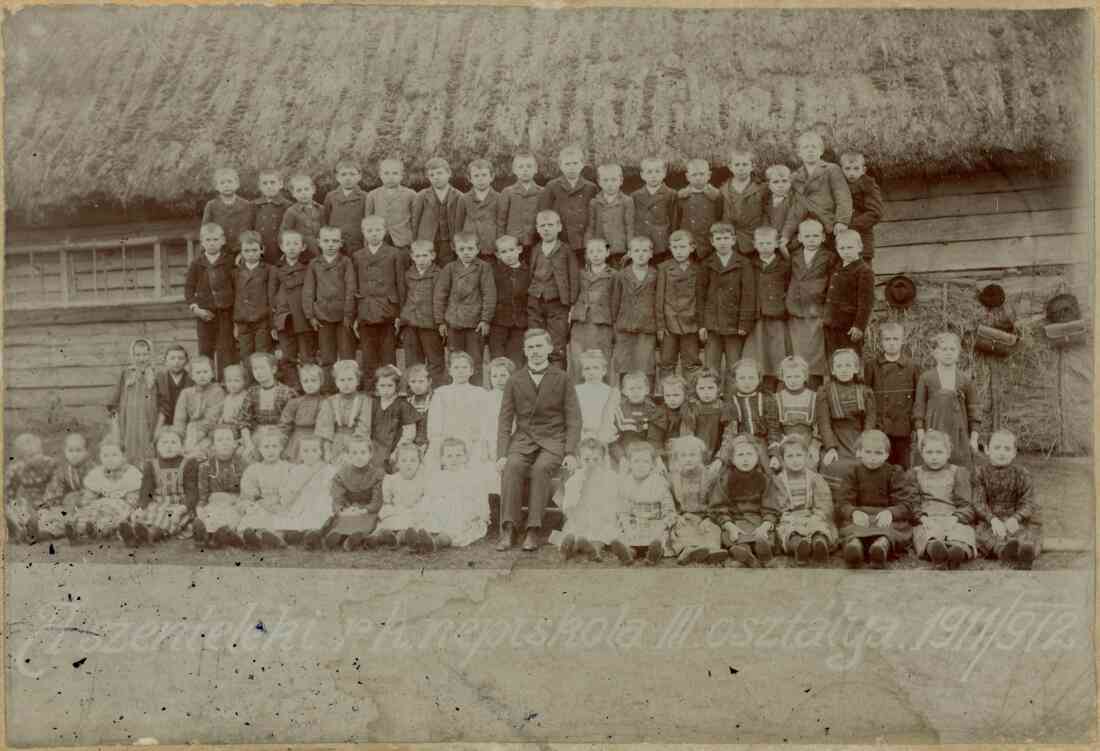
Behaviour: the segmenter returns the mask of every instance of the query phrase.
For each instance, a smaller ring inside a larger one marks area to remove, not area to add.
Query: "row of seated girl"
[[[680,564],[708,562],[749,568],[764,566],[777,554],[793,556],[797,565],[826,563],[839,544],[847,565],[858,568],[868,561],[880,567],[903,553],[911,542],[917,555],[952,569],[980,554],[1030,568],[1040,549],[1041,526],[1038,506],[1027,470],[1015,464],[1015,437],[1009,431],[995,431],[988,446],[988,462],[973,472],[950,462],[952,439],[940,431],[926,431],[920,443],[920,464],[909,471],[887,462],[891,442],[883,431],[864,431],[857,440],[857,461],[845,467],[834,492],[824,478],[808,466],[807,442],[795,433],[782,439],[779,449],[780,470],[776,475],[764,469],[764,447],[754,436],[740,432],[729,441],[731,466],[719,459],[705,466],[706,446],[697,436],[683,436],[670,440],[667,469],[661,465],[655,446],[641,439],[626,445],[622,472],[613,471],[604,444],[592,438],[583,439],[580,450],[581,468],[567,481],[562,504],[567,522],[555,539],[565,560],[579,556],[600,560],[608,549],[627,566],[640,558],[653,565],[666,556],[675,556]]]
[[[5,510],[10,538],[28,542],[65,536],[73,543],[117,539],[135,547],[176,537],[191,538],[202,548],[241,546],[252,549],[281,548],[297,543],[309,548],[354,550],[380,543],[407,544],[415,551],[467,545],[487,534],[489,512],[484,474],[470,470],[466,443],[452,436],[441,441],[441,464],[436,470],[425,467],[418,446],[403,442],[395,453],[396,472],[386,475],[373,459],[374,443],[367,437],[353,436],[346,441],[344,458],[336,467],[323,460],[323,439],[313,435],[300,439],[296,464],[284,459],[285,437],[276,427],[261,428],[254,437],[259,459],[252,463],[240,452],[234,429],[224,424],[212,430],[210,455],[202,459],[184,457],[182,436],[170,426],[158,433],[156,456],[139,468],[129,463],[117,442],[106,440],[99,445],[99,465],[90,462],[85,437],[73,433],[66,438],[63,462],[55,462],[42,454],[38,438],[26,433],[16,441],[22,457],[8,468],[9,502]]]

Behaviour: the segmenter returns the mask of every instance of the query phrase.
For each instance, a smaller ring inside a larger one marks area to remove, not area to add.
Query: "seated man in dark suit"
[[[523,338],[527,366],[514,372],[505,386],[498,424],[498,468],[502,473],[502,535],[497,550],[508,550],[516,544],[516,529],[522,509],[525,483],[530,477],[530,489],[523,551],[537,551],[543,514],[552,494],[552,475],[560,467],[571,473],[576,467],[575,454],[581,433],[581,415],[574,386],[564,371],[548,360],[553,345],[549,333],[541,329],[529,329]]]

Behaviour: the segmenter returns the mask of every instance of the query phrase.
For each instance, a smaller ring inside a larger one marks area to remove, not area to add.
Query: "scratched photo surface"
[[[4,342],[6,742],[13,747],[348,742],[1068,744],[1095,741],[1093,386],[1093,18],[1084,11],[417,8],[395,7],[74,7],[32,7],[4,17]]]

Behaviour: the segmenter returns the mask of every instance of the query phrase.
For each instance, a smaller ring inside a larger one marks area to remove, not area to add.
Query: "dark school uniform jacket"
[[[708,185],[698,192],[689,186],[680,190],[676,196],[674,229],[688,231],[693,235],[695,255],[701,262],[713,252],[710,235],[711,226],[722,221],[723,205],[723,194],[715,187]]]
[[[514,328],[526,328],[528,323],[527,305],[528,289],[530,282],[530,270],[527,265],[521,262],[515,267],[510,267],[495,258],[491,264],[496,292],[496,307],[492,321],[492,325]]]
[[[355,271],[352,262],[347,256],[337,255],[331,264],[322,256],[314,259],[310,263],[305,276],[302,293],[303,310],[308,320],[315,318],[322,322],[335,323],[343,322],[349,324],[355,319]]]
[[[665,254],[668,250],[668,239],[674,219],[677,193],[662,183],[654,194],[644,185],[630,195],[634,206],[634,234],[650,238],[653,243],[653,255]]]
[[[487,262],[475,257],[468,265],[459,260],[451,261],[437,277],[433,292],[433,314],[436,321],[441,320],[451,327],[457,329],[470,329],[482,322],[487,323],[491,321],[496,308],[496,291],[492,269]]]
[[[797,240],[799,225],[808,215],[808,210],[805,203],[797,193],[792,190],[784,197],[776,197],[768,188],[765,192],[763,200],[763,226],[770,226],[777,231],[781,245],[785,245],[789,252],[793,251],[792,242]]]
[[[590,201],[588,220],[584,238],[585,243],[592,238],[602,239],[608,243],[610,255],[621,255],[626,252],[628,243],[635,233],[635,208],[631,197],[620,192],[612,204],[601,191]]]
[[[508,235],[515,237],[522,246],[530,247],[537,241],[536,220],[542,188],[535,184],[529,189],[517,183],[505,187],[500,193],[500,198],[497,203],[497,236]]]
[[[658,332],[676,335],[697,335],[701,324],[701,308],[699,304],[700,279],[703,270],[701,266],[689,257],[683,266],[674,259],[667,260],[658,267],[656,298]]]
[[[300,259],[293,265],[283,264],[272,268],[269,278],[269,298],[272,308],[272,318],[273,328],[280,331],[285,331],[288,321],[294,334],[306,333],[312,331],[310,323],[303,310],[302,293],[308,265]]]
[[[252,323],[264,321],[269,318],[271,311],[269,296],[269,288],[270,278],[273,268],[261,260],[254,269],[250,269],[243,263],[236,268],[234,315],[234,321],[240,323]]]
[[[912,418],[916,388],[920,373],[918,369],[906,355],[900,354],[898,360],[893,362],[886,359],[884,355],[880,354],[865,367],[864,382],[874,392],[880,427],[888,436],[908,437],[912,430]]]
[[[615,331],[626,333],[644,333],[655,334],[657,330],[657,309],[656,302],[657,280],[657,271],[648,265],[644,276],[640,281],[636,276],[633,266],[629,265],[617,272],[612,287],[612,309]]]
[[[737,235],[737,251],[744,255],[751,255],[754,250],[753,231],[764,222],[764,197],[767,191],[765,183],[751,179],[743,192],[738,192],[733,188],[731,179],[722,186],[723,208],[722,221],[733,225]]]
[[[206,310],[223,310],[232,309],[234,302],[234,269],[231,258],[225,253],[221,254],[211,263],[205,253],[201,253],[191,262],[185,281],[184,300],[188,307],[193,304]]]
[[[225,251],[235,255],[240,249],[240,234],[253,228],[255,206],[251,202],[239,196],[234,196],[234,200],[227,205],[220,196],[217,196],[206,203],[203,213],[202,223],[212,222],[218,224],[224,232],[226,241]]]
[[[904,470],[898,466],[886,463],[873,470],[865,467],[858,461],[850,464],[842,476],[836,491],[835,505],[837,525],[841,527],[852,524],[852,513],[859,510],[872,517],[883,511],[890,511],[895,522],[908,520],[908,505],[903,501]]]
[[[413,203],[411,222],[413,241],[428,241],[436,244],[436,235],[443,217],[439,211],[445,212],[446,223],[450,230],[441,247],[435,247],[436,263],[445,264],[454,258],[452,247],[453,235],[460,230],[458,213],[460,197],[464,194],[448,184],[442,207],[434,189],[430,185],[417,193]]]
[[[543,253],[542,259],[551,261],[553,271],[553,278],[557,288],[559,302],[568,306],[576,299],[579,279],[579,265],[576,255],[569,250],[568,246],[559,240],[558,246],[547,259],[544,253],[542,241],[535,245],[530,253],[529,261],[533,275],[535,270],[536,256]],[[529,288],[529,293],[533,294],[533,290]]]
[[[362,468],[346,463],[340,466],[333,478],[331,488],[333,510],[335,514],[352,507],[363,508],[375,514],[380,509],[383,501],[381,490],[384,473],[372,463]]]
[[[281,193],[272,197],[260,196],[253,201],[255,209],[253,228],[260,234],[263,245],[263,260],[274,267],[283,261],[283,257],[279,243],[279,236],[285,211],[293,203]]]
[[[538,206],[539,210],[553,210],[559,214],[563,228],[562,239],[567,247],[576,251],[585,247],[585,233],[588,226],[590,201],[599,193],[597,186],[582,176],[578,177],[577,184],[570,186],[563,175],[549,181],[540,195]]]
[[[777,252],[770,263],[765,264],[759,256],[752,259],[755,273],[756,289],[757,318],[782,319],[787,318],[786,296],[791,274],[790,261]]]
[[[522,455],[541,450],[560,457],[575,455],[581,432],[581,417],[580,408],[573,382],[563,370],[552,364],[544,371],[541,382],[536,385],[528,368],[524,367],[512,374],[505,386],[498,421],[497,459],[506,458],[512,450]]]
[[[847,266],[839,264],[833,269],[826,295],[824,322],[825,326],[846,331],[854,326],[865,332],[874,302],[874,276],[872,270],[864,261],[858,259]]]
[[[500,194],[490,187],[483,198],[479,199],[473,189],[459,197],[455,233],[461,231],[477,235],[480,256],[492,258],[495,254],[495,242],[497,238],[497,222],[501,199]]]
[[[577,288],[577,296],[572,309],[571,321],[605,325],[611,325],[614,320],[612,310],[613,290],[617,273],[609,266],[605,266],[599,273],[587,268],[580,271]]]
[[[168,370],[158,372],[155,380],[157,399],[158,411],[164,418],[167,425],[173,424],[175,414],[176,404],[183,389],[195,385],[188,372],[184,371],[178,383],[173,379]]]
[[[750,260],[734,251],[727,266],[723,266],[718,254],[711,255],[702,264],[700,304],[702,308],[702,326],[709,334],[734,335],[740,330],[748,333],[754,324],[756,312],[755,277]]]
[[[804,164],[791,175],[792,190],[796,191],[804,201],[810,214],[824,225],[825,231],[831,234],[835,223],[850,224],[852,217],[852,204],[851,193],[841,168],[834,163],[822,162],[810,177]]]
[[[819,318],[823,316],[827,287],[835,255],[821,247],[815,254],[807,266],[803,250],[799,250],[791,254],[791,277],[787,292],[787,310],[790,316],[801,318]]]
[[[315,255],[320,255],[318,240],[319,230],[323,226],[324,206],[314,201],[307,203],[295,203],[288,207],[284,213],[282,222],[281,231],[292,230],[301,234],[306,248]]]
[[[404,296],[401,302],[400,320],[404,324],[423,329],[434,329],[443,321],[434,318],[434,288],[440,269],[433,263],[421,274],[414,264],[405,269]]]
[[[852,203],[852,217],[848,227],[859,232],[862,240],[862,257],[867,260],[874,257],[874,227],[884,218],[885,208],[881,191],[875,179],[869,175],[864,174],[856,181],[849,184]]]
[[[342,187],[337,187],[326,194],[323,205],[324,211],[324,225],[341,228],[344,252],[349,254],[364,246],[361,223],[366,214],[366,192],[356,186],[346,193]]]
[[[405,280],[402,255],[397,249],[390,245],[383,243],[375,253],[367,247],[362,248],[353,254],[352,259],[356,280],[356,288],[357,314],[358,320],[371,324],[376,324],[392,321],[398,316]]]

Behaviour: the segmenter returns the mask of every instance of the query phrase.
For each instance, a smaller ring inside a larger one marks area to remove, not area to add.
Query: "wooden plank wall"
[[[886,185],[887,219],[877,229],[876,273],[881,284],[897,273],[978,286],[994,280],[1005,288],[1021,316],[1041,311],[1042,301],[1068,285],[1085,307],[1091,302],[1089,263],[1092,251],[1088,192],[1070,181],[996,175],[980,175],[925,184],[913,181]],[[151,337],[158,353],[175,340],[195,352],[195,326],[181,303],[170,303],[42,310],[8,310],[4,342],[5,414],[10,418],[54,412],[79,419],[104,419],[103,406],[127,357],[129,342],[137,336]],[[172,269],[173,287],[182,281],[182,269]]]

